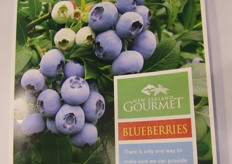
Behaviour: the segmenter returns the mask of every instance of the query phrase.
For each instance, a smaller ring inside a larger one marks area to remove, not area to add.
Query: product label
[[[194,111],[192,81],[190,68],[184,68],[186,69],[181,69],[157,72],[128,75],[119,76],[115,76],[114,82],[115,98],[115,127],[116,161],[117,164],[131,163],[165,163],[163,164],[180,163],[193,164],[197,163],[197,158]]]

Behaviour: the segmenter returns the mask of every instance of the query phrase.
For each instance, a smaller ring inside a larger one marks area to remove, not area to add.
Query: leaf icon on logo
[[[153,92],[154,88],[155,89],[157,88],[153,85],[148,84],[145,88],[143,88],[141,92],[146,94],[149,95]]]
[[[153,92],[155,97],[157,95],[160,93],[162,93],[166,95],[168,90],[170,89],[168,89],[163,87],[162,85],[158,84],[158,87],[154,87],[156,86],[149,84],[144,88],[143,88],[141,92],[147,95],[149,95]]]
[[[167,91],[170,89],[165,88],[161,85],[159,84],[157,88],[154,89],[154,96],[159,95],[157,94],[162,93],[167,94]]]

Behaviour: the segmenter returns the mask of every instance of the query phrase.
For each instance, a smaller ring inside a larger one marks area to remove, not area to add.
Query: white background
[[[220,164],[232,164],[232,90],[232,51],[231,53],[232,46],[232,0],[205,0],[206,6],[207,21],[209,52],[213,91],[213,96],[215,115],[216,137],[217,142],[218,162]],[[14,68],[13,64],[14,60],[14,45],[16,12],[16,0],[0,0],[0,46],[1,50],[0,55],[0,76],[1,74],[0,83],[0,136],[0,161],[4,164],[13,163],[11,156],[12,138],[12,117],[10,113],[11,107],[13,104],[10,103],[12,98],[13,86],[13,80]]]

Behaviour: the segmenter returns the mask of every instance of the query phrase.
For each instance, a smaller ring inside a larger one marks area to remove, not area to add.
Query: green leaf
[[[192,69],[192,73],[193,87],[193,91],[194,95],[202,97],[208,97],[207,84],[206,74],[206,70],[205,63],[189,63],[191,64],[187,64],[181,67],[184,68],[191,67]]]
[[[209,147],[208,145],[202,142],[201,142],[197,144],[197,148],[198,156],[202,156],[208,152],[210,148]]]
[[[28,33],[26,25],[27,23],[24,18],[22,14],[20,13],[18,13],[17,20],[17,31],[16,35],[17,41],[18,44],[23,45],[27,42]]]
[[[77,24],[70,28],[75,32],[76,32],[80,29],[82,28],[82,21],[80,20],[76,23]]]
[[[208,160],[212,160],[212,148],[211,137],[211,133],[209,130],[208,132],[201,141],[201,144],[203,144],[207,145],[209,149],[207,150],[209,151],[204,151],[204,153],[202,152],[198,155],[198,159],[201,160],[207,161]]]
[[[29,9],[30,15],[29,15],[31,18],[33,20],[37,18],[38,18],[39,15],[41,11],[42,7],[42,3],[40,1],[36,0],[30,0],[28,1],[29,3]]]
[[[199,41],[203,41],[203,35],[202,31],[190,31],[184,34],[179,37],[178,36],[178,40],[188,40]]]
[[[180,6],[179,12],[183,12],[184,7],[188,1],[189,0],[179,0]]]
[[[104,148],[100,140],[99,139],[96,143],[88,147],[81,149],[80,150],[77,155],[78,155],[78,163],[85,164],[108,164],[109,162],[109,160]]]
[[[34,53],[30,47],[24,46],[17,46],[16,52],[15,67],[15,75],[16,75],[22,71],[28,63],[30,60],[33,54]]]
[[[146,72],[157,71],[162,70],[173,69],[177,68],[180,58],[180,43],[177,42],[173,39],[169,39],[161,41],[159,44],[158,44],[154,54],[147,60],[144,62],[144,66],[141,72]]]
[[[175,21],[177,17],[177,15],[179,11],[179,5],[178,0],[166,0],[166,2],[162,5],[165,6],[167,10],[168,20],[168,28],[172,27],[171,26]]]
[[[203,116],[204,117],[208,127],[210,127],[210,121],[209,110],[209,106],[203,106],[194,111],[197,113]]]
[[[188,0],[188,1],[183,10],[182,17],[183,17],[184,25],[185,29],[190,29],[195,25],[196,19],[196,7],[195,0]]]
[[[105,65],[101,60],[96,57],[91,46],[86,46],[88,47],[81,47],[76,49],[71,53],[70,58],[73,59],[79,59],[83,61],[85,69],[85,79],[94,79],[98,78],[101,74],[102,73],[99,68],[102,67],[106,66]]]
[[[72,159],[72,153],[71,144],[68,139],[67,136],[62,136],[54,135],[49,132],[45,132],[41,137],[41,153],[44,164],[67,164],[71,163]]]
[[[38,164],[42,163],[42,159],[37,147],[33,144],[30,143],[27,147],[28,148],[24,151],[23,155],[25,162],[25,164]]]

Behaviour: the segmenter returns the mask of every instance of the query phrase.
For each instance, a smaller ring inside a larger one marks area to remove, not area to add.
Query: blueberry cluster
[[[104,98],[100,93],[95,82],[89,80],[85,80],[85,68],[82,62],[75,60],[71,60],[63,54],[70,51],[74,46],[81,47],[92,46],[96,57],[104,61],[110,61],[112,64],[112,72],[117,75],[132,73],[138,73],[142,68],[145,60],[151,57],[156,48],[156,36],[150,31],[146,29],[150,23],[150,12],[148,8],[143,5],[143,0],[117,0],[116,4],[106,1],[97,4],[89,8],[88,13],[88,25],[81,28],[76,32],[66,26],[57,31],[54,37],[54,43],[56,47],[47,51],[42,57],[39,64],[40,69],[30,69],[25,72],[21,79],[21,84],[25,91],[25,96],[29,104],[34,104],[35,110],[30,113],[22,122],[22,130],[25,134],[30,135],[44,131],[46,128],[55,134],[61,134],[70,135],[71,142],[75,145],[81,147],[87,145],[91,145],[97,140],[98,134],[96,126],[97,121],[102,117],[105,111],[105,102]],[[54,21],[59,24],[67,24],[70,20],[74,22],[84,15],[82,11],[78,9],[74,1],[60,1],[55,4],[50,15]],[[58,90],[53,84],[50,86],[46,85],[46,79],[56,79],[56,83],[60,86]]]
[[[90,11],[88,19],[89,23],[89,27],[98,33],[93,46],[94,48],[95,55],[99,58],[103,60],[112,61],[112,70],[115,75],[118,75],[132,73],[138,73],[142,68],[145,60],[149,58],[154,52],[156,48],[156,39],[155,35],[150,31],[146,29],[150,23],[150,19],[151,15],[149,9],[143,5],[143,1],[139,0],[117,0],[116,4],[109,2],[102,2],[95,5]]]
[[[22,130],[26,135],[30,135],[44,131],[46,128],[55,134],[59,134],[70,135],[71,142],[76,146],[82,147],[86,145],[92,145],[98,139],[98,132],[96,126],[98,119],[102,117],[105,111],[105,102],[104,97],[100,94],[94,81],[87,81],[83,79],[84,71],[83,66],[74,61],[70,61],[65,64],[63,54],[57,49],[53,49],[45,53],[40,63],[40,71],[35,69],[30,69],[24,73],[21,79],[21,84],[25,91],[25,96],[29,104],[34,104],[36,111],[28,114],[22,123]],[[63,70],[64,72],[65,79],[61,85],[61,89],[59,94],[56,90],[49,87],[45,84],[45,78],[58,76]],[[76,76],[72,74],[76,72]]]

